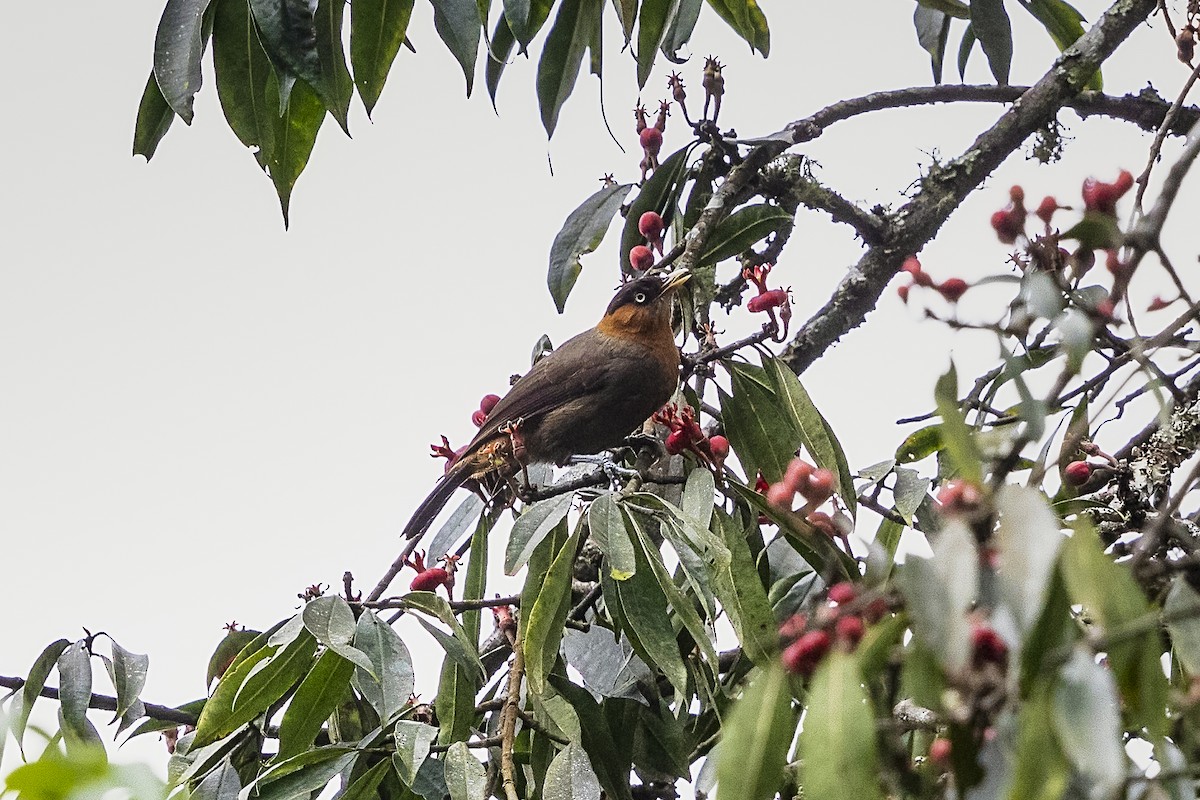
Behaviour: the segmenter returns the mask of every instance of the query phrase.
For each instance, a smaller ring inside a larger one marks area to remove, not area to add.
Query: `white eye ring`
[[[635,302],[639,304],[645,303],[647,301],[647,297],[645,293],[639,292],[634,297]]]

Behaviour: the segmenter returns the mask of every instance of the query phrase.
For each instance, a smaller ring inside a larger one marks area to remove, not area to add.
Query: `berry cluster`
[[[479,407],[472,415],[471,419],[473,424],[477,427],[482,427],[488,416],[501,398],[495,394],[487,394],[481,398]]]
[[[1025,194],[1023,188],[1017,184],[1010,188],[1010,203],[1004,208],[993,213],[990,222],[999,240],[1005,244],[1014,244],[1018,238],[1025,235],[1025,224],[1027,213],[1024,203]]]
[[[849,582],[840,582],[829,589],[825,603],[811,615],[801,612],[786,620],[780,628],[781,637],[790,642],[783,651],[781,658],[786,669],[793,673],[806,677],[811,675],[824,657],[835,644],[852,652],[864,636],[867,624],[877,622],[890,612],[887,602],[882,596],[860,595],[858,586]]]
[[[442,435],[440,444],[430,444],[431,457],[446,459],[445,469],[447,473],[453,465],[465,451],[467,446],[456,449],[452,448],[447,437]],[[477,427],[482,427],[488,416],[501,399],[497,394],[487,394],[482,397],[478,409],[471,414],[471,421]]]
[[[753,313],[767,312],[771,323],[778,331],[772,338],[777,341],[784,341],[792,315],[790,300],[790,287],[773,289],[768,288],[767,279],[774,266],[769,262],[752,267],[748,266],[743,268],[742,277],[757,288],[757,295],[751,297],[747,303],[747,309]],[[775,310],[778,309],[778,319]]]
[[[938,292],[949,302],[956,303],[970,287],[965,280],[958,278],[950,278],[938,283],[924,270],[918,258],[914,255],[907,257],[902,266],[902,271],[911,277],[911,283],[900,285],[897,290],[898,294],[903,302],[907,303],[912,286],[930,288]]]
[[[837,479],[831,470],[814,466],[796,457],[789,464],[782,479],[778,482],[767,486],[764,492],[769,503],[777,508],[792,512],[796,496],[800,495],[807,502],[797,513],[810,525],[833,538],[840,538],[845,542],[846,532],[835,517],[828,513],[817,509],[833,497]],[[846,542],[847,552],[850,546]]]
[[[729,443],[726,437],[721,435],[706,436],[696,418],[695,412],[690,405],[679,407],[674,404],[669,404],[654,414],[653,421],[669,428],[670,432],[665,441],[665,448],[670,455],[680,455],[686,452],[692,453],[705,464],[719,471],[729,452]]]
[[[411,591],[425,591],[434,592],[440,586],[445,586],[448,597],[452,598],[452,590],[454,583],[454,576],[459,558],[457,555],[447,555],[437,560],[445,562],[445,567],[436,566],[427,567],[425,563],[425,553],[417,550],[410,559],[405,559],[405,565],[411,567],[418,573],[409,586]]]
[[[661,215],[654,211],[647,211],[642,214],[638,222],[639,233],[645,238],[646,243],[637,245],[631,248],[628,256],[630,265],[634,271],[645,271],[654,266],[655,260],[654,254],[656,250],[661,257],[663,253],[663,236],[665,228],[665,224]]]

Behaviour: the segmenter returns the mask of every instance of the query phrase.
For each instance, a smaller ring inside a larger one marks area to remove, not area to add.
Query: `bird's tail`
[[[421,535],[428,529],[438,514],[449,501],[455,491],[471,478],[471,471],[465,460],[457,462],[438,482],[433,490],[420,504],[404,528],[403,534],[406,539],[412,539]]]

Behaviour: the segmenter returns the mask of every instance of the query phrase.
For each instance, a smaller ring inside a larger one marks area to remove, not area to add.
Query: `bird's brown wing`
[[[608,370],[602,368],[606,335],[592,329],[571,338],[551,354],[534,365],[493,408],[471,444],[470,450],[494,437],[505,423],[519,419],[530,420],[593,392],[608,379]]]

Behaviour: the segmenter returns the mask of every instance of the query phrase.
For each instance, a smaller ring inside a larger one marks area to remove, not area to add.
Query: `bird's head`
[[[673,296],[676,290],[690,279],[691,273],[686,269],[679,269],[674,271],[642,276],[621,286],[615,294],[598,326],[602,332],[615,336],[640,337],[664,333],[671,336],[671,317]]]

